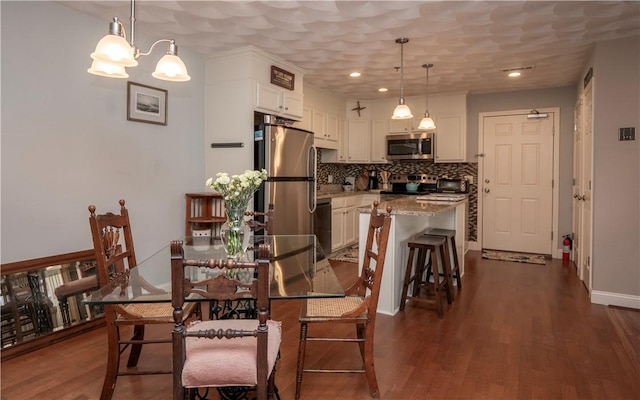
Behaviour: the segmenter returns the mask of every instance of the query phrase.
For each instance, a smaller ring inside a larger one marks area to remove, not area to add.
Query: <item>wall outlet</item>
[[[466,180],[470,183],[468,184],[473,184],[474,182],[474,177],[471,175],[465,175],[464,178]]]
[[[619,141],[634,141],[635,139],[635,127],[628,127],[624,128],[619,128]]]
[[[327,180],[329,184],[333,183],[333,175],[328,175]]]

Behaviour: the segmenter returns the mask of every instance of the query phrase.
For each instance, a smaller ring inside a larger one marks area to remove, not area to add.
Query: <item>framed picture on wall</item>
[[[168,91],[163,89],[153,87],[129,81],[127,85],[127,120],[141,122],[163,125],[167,126],[167,109]]]

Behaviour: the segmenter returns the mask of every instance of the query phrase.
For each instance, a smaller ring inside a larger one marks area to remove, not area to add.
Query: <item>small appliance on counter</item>
[[[437,180],[437,193],[460,193],[464,194],[469,192],[469,185],[467,180],[463,179],[441,178]]]
[[[422,195],[436,192],[437,186],[437,177],[426,174],[400,175],[395,174],[390,176],[389,181],[391,185],[391,190],[384,190],[380,192],[381,194],[406,195]]]
[[[384,191],[387,190],[389,190],[389,179],[391,175],[391,173],[387,171],[380,171],[379,176],[380,174],[380,178],[382,185],[381,189]]]
[[[377,190],[379,185],[378,177],[377,174],[377,170],[373,169],[375,170],[369,170],[368,189],[371,190]]]

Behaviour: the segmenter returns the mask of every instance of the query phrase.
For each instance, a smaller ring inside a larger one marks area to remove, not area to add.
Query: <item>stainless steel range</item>
[[[384,190],[380,192],[383,195],[423,195],[436,192],[437,188],[437,177],[426,174],[410,174],[408,175],[391,175],[389,182],[391,185],[391,190]],[[418,184],[416,190],[408,190],[407,183],[414,183]]]

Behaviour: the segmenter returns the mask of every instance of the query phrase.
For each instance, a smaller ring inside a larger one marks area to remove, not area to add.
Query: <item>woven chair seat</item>
[[[169,303],[164,302],[162,303],[134,303],[123,306],[124,311],[143,320],[153,320],[173,322],[173,306]],[[189,316],[196,305],[196,303],[189,303],[184,306],[186,311],[185,316]],[[130,319],[126,316],[121,316],[125,319]],[[155,297],[163,297],[161,295]],[[165,294],[163,298],[167,298]]]
[[[329,317],[327,318],[336,317],[340,317],[356,309],[362,305],[363,299],[358,296],[349,296],[342,298],[332,298],[310,299],[307,302],[306,317],[314,318]]]

